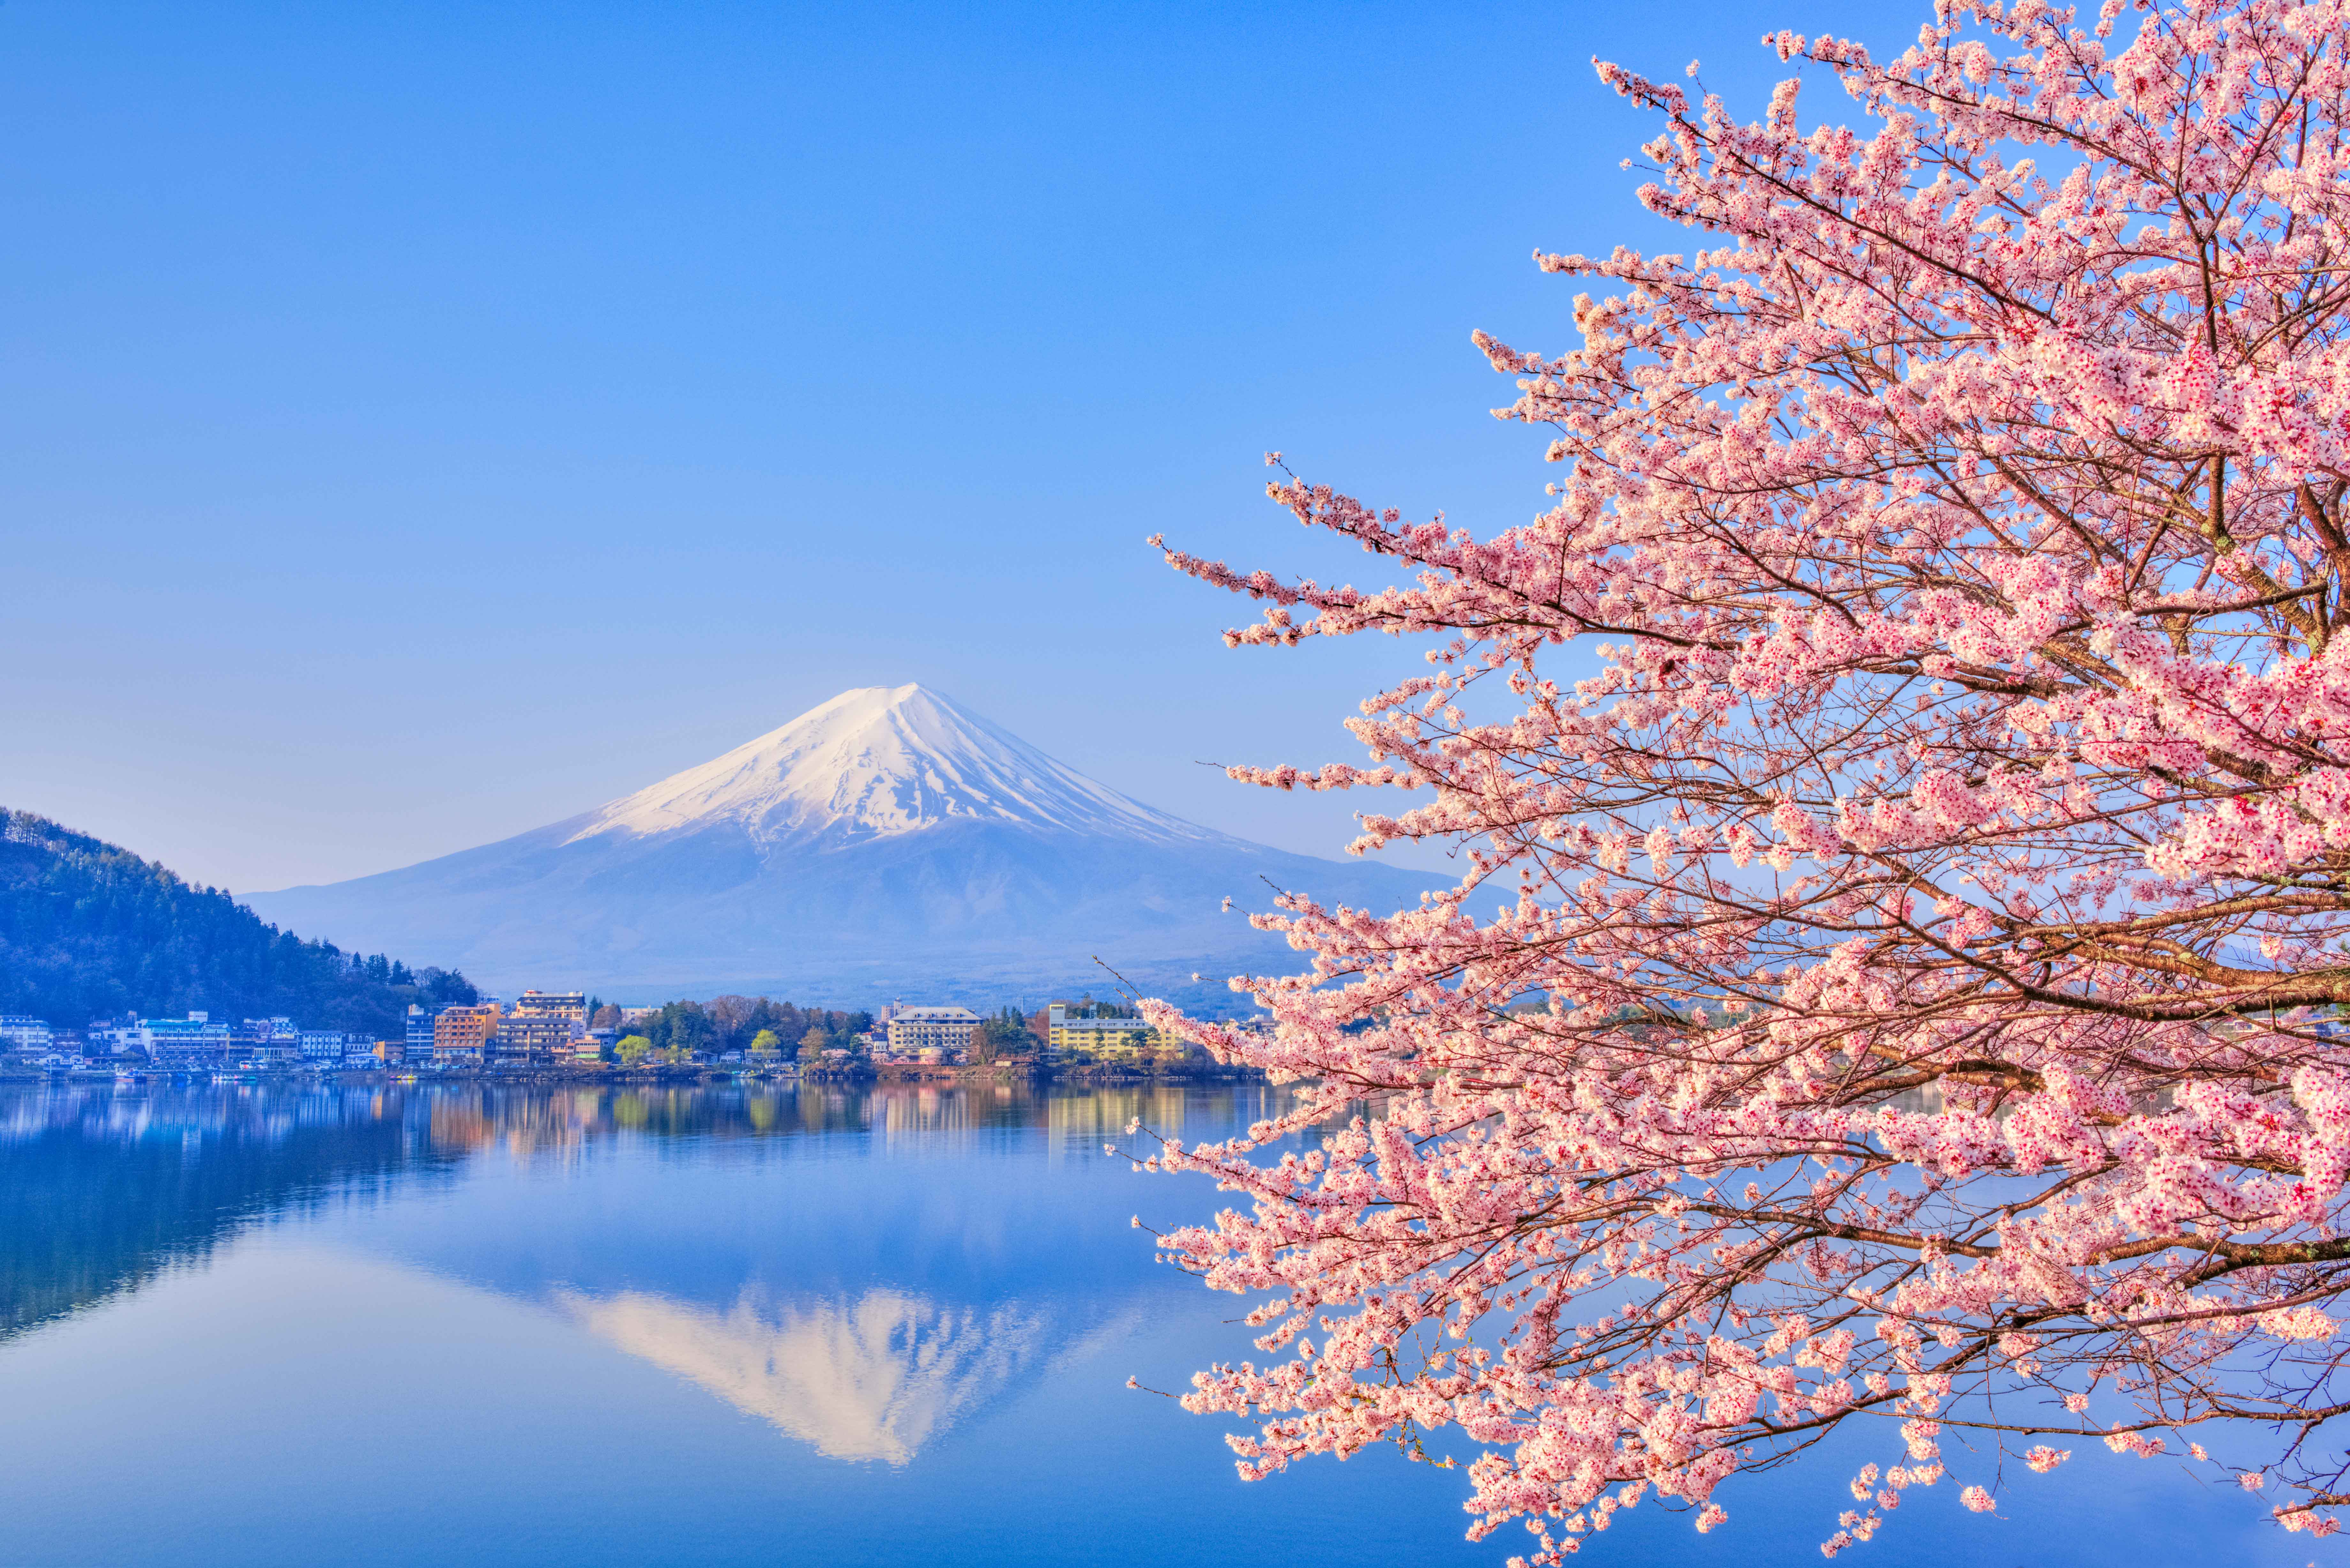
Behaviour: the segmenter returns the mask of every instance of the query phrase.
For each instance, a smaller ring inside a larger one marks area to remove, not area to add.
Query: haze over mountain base
[[[854,1004],[945,991],[983,1001],[1113,986],[1105,963],[1149,992],[1230,1006],[1226,974],[1289,971],[1302,958],[1234,911],[1268,907],[1276,888],[1384,911],[1410,905],[1437,879],[1388,867],[1295,856],[1201,827],[1118,794],[921,686],[850,691],[736,751],[591,812],[497,843],[376,876],[249,897],[254,910],[285,927],[463,969],[486,990],[584,987],[634,1001],[740,991]]]

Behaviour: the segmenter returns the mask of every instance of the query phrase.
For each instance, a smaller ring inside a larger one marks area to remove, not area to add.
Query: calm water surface
[[[1465,1543],[1462,1479],[1380,1452],[1244,1486],[1233,1478],[1221,1425],[1124,1385],[1180,1388],[1193,1367],[1252,1354],[1239,1303],[1156,1264],[1130,1214],[1162,1226],[1211,1213],[1220,1199],[1205,1184],[1138,1176],[1100,1150],[1134,1116],[1196,1140],[1254,1120],[1278,1090],[517,1090],[442,1087],[31,1090],[0,1096],[0,1553],[7,1564],[497,1563],[509,1565],[901,1563],[1500,1563],[1523,1536]],[[2258,1527],[2243,1499],[2175,1486],[2176,1474],[2086,1454],[2046,1483],[2027,1477],[2003,1523],[1960,1513],[1950,1486],[1914,1499],[1862,1554],[1878,1563],[2305,1563],[2345,1556]],[[1586,1561],[1816,1563],[1842,1478],[1822,1464],[1728,1497],[1733,1525],[1702,1539],[1651,1506],[1634,1511]]]

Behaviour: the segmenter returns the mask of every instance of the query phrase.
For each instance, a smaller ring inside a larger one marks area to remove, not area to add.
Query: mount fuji
[[[261,917],[357,950],[386,950],[458,969],[490,990],[587,988],[647,1001],[737,990],[855,1005],[932,990],[983,1000],[1109,984],[1096,958],[1163,994],[1196,992],[1190,975],[1295,968],[1300,957],[1222,907],[1264,908],[1273,886],[1383,911],[1410,905],[1436,878],[1369,862],[1343,863],[1289,854],[1204,828],[1144,805],[1087,778],[939,693],[911,685],[848,691],[724,755],[578,815],[495,843],[380,875],[247,897]]]

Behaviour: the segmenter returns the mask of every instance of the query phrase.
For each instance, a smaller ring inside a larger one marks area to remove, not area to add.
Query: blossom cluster
[[[1476,1535],[1518,1521],[1553,1563],[1646,1499],[1721,1523],[1736,1478],[1851,1422],[1885,1422],[1892,1465],[1865,1468],[1825,1551],[1868,1541],[1907,1494],[1945,1480],[1945,1432],[1975,1432],[2043,1473],[2091,1438],[2121,1454],[2166,1454],[2198,1428],[2289,1528],[2328,1532],[2345,1498],[2342,1292],[2350,1282],[2350,1046],[2332,1022],[2350,998],[2350,0],[2184,0],[2098,10],[1945,0],[1911,48],[1883,63],[1853,41],[1778,33],[1766,44],[1843,87],[1862,125],[1807,124],[1794,80],[1749,124],[1714,96],[1603,65],[1602,78],[1661,119],[1641,200],[1699,236],[1689,254],[1539,255],[1544,269],[1600,282],[1573,303],[1577,345],[1552,355],[1476,337],[1559,469],[1540,516],[1489,535],[1371,505],[1280,468],[1269,493],[1302,524],[1353,541],[1392,579],[1365,589],[1240,571],[1167,548],[1171,565],[1265,607],[1228,641],[1275,647],[1369,631],[1433,637],[1427,669],[1370,699],[1350,723],[1371,764],[1232,769],[1265,787],[1409,791],[1395,810],[1363,812],[1358,853],[1405,841],[1459,846],[1460,885],[1391,914],[1284,898],[1256,919],[1303,954],[1301,972],[1237,980],[1275,1019],[1268,1036],[1147,1010],[1153,1022],[1298,1086],[1292,1111],[1223,1144],[1157,1149],[1154,1168],[1211,1175],[1243,1203],[1159,1244],[1212,1287],[1250,1294],[1263,1356],[1201,1373],[1186,1404],[1244,1417],[1243,1473],[1450,1432],[1471,1446]],[[1989,1469],[1957,1490],[1966,1509],[1996,1510]]]

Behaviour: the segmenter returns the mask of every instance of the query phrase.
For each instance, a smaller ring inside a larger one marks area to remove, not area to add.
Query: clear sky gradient
[[[1286,848],[1332,855],[1347,837],[1349,800],[1247,791],[1196,762],[1359,760],[1339,722],[1376,685],[1420,667],[1401,643],[1228,652],[1215,634],[1247,610],[1168,571],[1141,542],[1151,532],[1234,562],[1370,582],[1374,563],[1306,536],[1262,497],[1264,450],[1367,499],[1493,529],[1541,505],[1538,435],[1487,415],[1513,394],[1467,342],[1473,327],[1528,348],[1567,348],[1574,283],[1538,275],[1531,252],[1691,244],[1640,213],[1620,162],[1654,128],[1595,81],[1593,54],[1676,76],[1693,57],[1751,119],[1784,67],[1755,41],[1766,27],[1834,28],[1898,49],[1924,7],[1744,2],[1705,5],[136,5],[9,0],[0,6],[0,192],[14,241],[0,255],[1,804],[40,812],[238,891],[360,875],[473,846],[570,815],[740,743],[846,687],[920,680],[1149,804]],[[1848,112],[1825,80],[1814,112]]]

